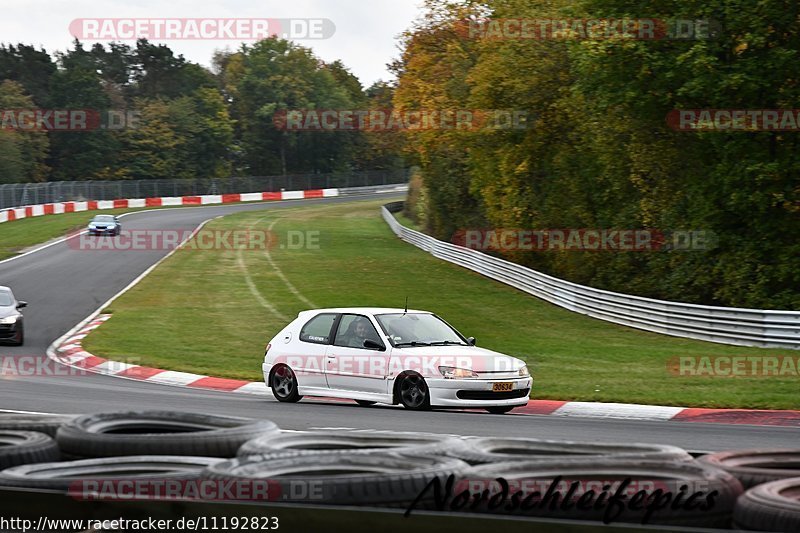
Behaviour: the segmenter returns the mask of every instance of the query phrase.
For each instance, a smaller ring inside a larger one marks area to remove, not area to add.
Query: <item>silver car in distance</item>
[[[100,214],[93,217],[93,218],[89,223],[87,229],[90,235],[108,235],[115,236],[120,234],[121,230],[121,224],[116,216]]]

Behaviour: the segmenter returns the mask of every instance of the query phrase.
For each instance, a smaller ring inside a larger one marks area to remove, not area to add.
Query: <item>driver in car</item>
[[[365,339],[372,337],[370,330],[370,325],[366,319],[358,318],[352,322],[348,330],[346,338],[346,345],[349,347],[363,348]]]

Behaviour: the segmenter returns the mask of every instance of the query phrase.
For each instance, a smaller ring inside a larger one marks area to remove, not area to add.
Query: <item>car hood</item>
[[[13,306],[0,306],[0,318],[4,318],[9,316],[14,315],[20,314],[16,307],[12,305]]]
[[[405,358],[416,363],[418,358],[421,364],[428,367],[445,366],[450,366],[469,369],[479,373],[484,372],[515,372],[527,364],[523,360],[490,350],[473,346],[422,346],[414,347],[392,348],[391,358]],[[408,367],[414,367],[410,363]]]

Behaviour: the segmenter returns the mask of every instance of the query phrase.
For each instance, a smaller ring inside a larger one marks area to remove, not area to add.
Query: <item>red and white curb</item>
[[[524,415],[546,415],[560,417],[580,417],[633,420],[670,421],[796,427],[800,427],[800,411],[715,409],[612,403],[542,400],[530,400],[527,405],[516,408],[511,414]],[[82,349],[82,339],[112,316],[99,315],[54,347],[53,355],[59,363],[89,372],[165,385],[273,397],[264,383],[213,377],[183,372],[171,371],[112,361],[94,355]],[[332,398],[328,400],[340,402],[344,400]]]
[[[66,202],[35,205],[0,210],[0,223],[8,222],[27,218],[47,215],[107,209],[179,206],[197,206],[246,202],[276,201],[335,197],[340,195],[339,188],[270,192],[242,193],[215,195],[160,197],[132,199],[121,199],[101,201]]]
[[[53,356],[57,362],[84,371],[158,384],[221,391],[245,393],[263,396],[273,396],[264,383],[212,377],[190,373],[165,370],[127,363],[118,362],[95,356],[82,348],[82,339],[112,316],[111,315],[99,315],[53,348]]]

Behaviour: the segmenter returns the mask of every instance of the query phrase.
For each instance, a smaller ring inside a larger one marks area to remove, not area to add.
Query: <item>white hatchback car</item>
[[[364,406],[377,403],[400,404],[409,409],[420,410],[436,407],[482,408],[492,413],[502,414],[527,403],[533,380],[523,360],[475,346],[475,338],[466,338],[435,314],[424,311],[383,308],[337,308],[304,311],[268,343],[262,368],[265,381],[280,402],[297,402],[305,395],[352,399]]]

